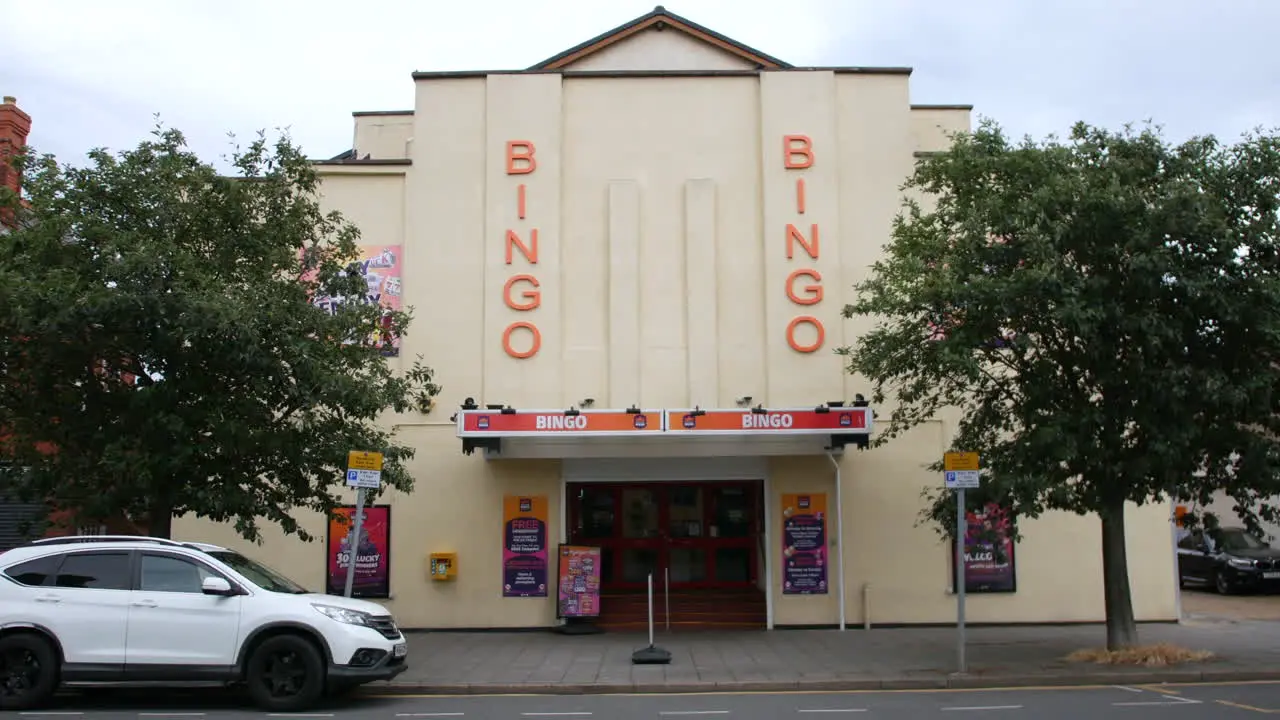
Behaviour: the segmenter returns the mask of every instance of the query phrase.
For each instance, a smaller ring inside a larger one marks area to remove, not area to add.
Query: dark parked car
[[[1211,586],[1222,595],[1242,591],[1272,591],[1280,589],[1280,551],[1240,527],[1223,527],[1207,533],[1201,530],[1196,530],[1178,542],[1177,550],[1180,582],[1181,586]]]

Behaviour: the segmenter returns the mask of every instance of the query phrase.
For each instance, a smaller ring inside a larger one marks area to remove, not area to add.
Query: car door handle
[[[132,602],[131,607],[149,608],[153,608],[157,607],[156,601],[150,600],[139,600],[141,601]]]
[[[44,595],[35,598],[35,602],[50,603],[57,603],[61,602],[60,596],[52,595]]]

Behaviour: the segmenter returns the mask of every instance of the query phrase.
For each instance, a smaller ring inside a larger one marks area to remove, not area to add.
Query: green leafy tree
[[[231,156],[235,177],[225,177],[187,148],[180,131],[159,127],[135,149],[116,154],[94,149],[86,166],[75,167],[29,152],[18,158],[26,203],[7,197],[11,226],[0,238],[0,453],[10,464],[0,467],[0,488],[21,498],[50,500],[92,519],[125,515],[146,519],[153,535],[168,537],[173,517],[188,514],[232,523],[243,537],[260,540],[259,517],[310,540],[290,513],[300,507],[328,513],[341,501],[341,478],[349,449],[384,452],[384,483],[403,492],[413,489],[405,464],[414,450],[396,442],[381,422],[389,412],[427,411],[439,389],[419,357],[401,373],[386,360],[388,341],[407,334],[411,314],[367,302],[367,286],[355,267],[359,232],[338,213],[321,210],[317,170],[285,136],[271,142],[264,134]],[[324,298],[352,299],[326,309]]]
[[[874,400],[889,408],[875,445],[890,442],[915,425],[950,411],[959,415],[951,448],[979,452],[984,466],[983,488],[969,493],[974,508],[996,501],[1022,519],[1057,510],[1100,516],[1108,647],[1114,649],[1137,644],[1125,544],[1125,504],[1177,499],[1206,503],[1218,489],[1230,493],[1257,524],[1252,509],[1274,518],[1270,500],[1276,492],[1276,357],[1280,312],[1276,270],[1280,143],[1275,136],[1249,135],[1232,147],[1206,137],[1171,146],[1154,130],[1111,132],[1078,123],[1066,140],[1009,142],[996,124],[985,120],[975,131],[958,135],[948,151],[921,160],[904,187],[917,192],[894,223],[890,242],[844,315],[874,317],[874,329],[845,349],[849,369],[874,385]],[[924,516],[949,537],[955,537],[955,494],[933,486]]]

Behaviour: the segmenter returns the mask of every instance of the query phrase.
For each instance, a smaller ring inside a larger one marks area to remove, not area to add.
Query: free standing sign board
[[[600,611],[600,576],[601,548],[597,547],[565,545],[561,544],[558,549],[558,567],[557,618],[597,617]]]

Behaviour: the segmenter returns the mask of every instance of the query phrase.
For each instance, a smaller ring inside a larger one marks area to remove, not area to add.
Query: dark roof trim
[[[532,66],[528,70],[558,69],[574,61],[595,53],[625,38],[649,28],[661,30],[671,27],[763,67],[787,68],[791,67],[788,63],[723,35],[667,10],[659,4],[651,12],[616,27]]]
[[[565,77],[588,78],[659,77],[697,77],[754,76],[771,72],[830,72],[841,74],[912,75],[912,67],[870,67],[844,66],[828,67],[814,66],[810,67],[790,67],[782,69],[720,70],[661,70],[605,71],[546,70],[540,71],[500,70],[452,71],[417,71],[413,73],[414,80],[428,80],[481,78],[491,75],[532,74],[557,74]]]
[[[336,158],[327,160],[316,160],[311,163],[315,165],[336,166],[407,166],[412,165],[412,159],[384,158],[375,159],[367,158],[363,159],[347,158]]]
[[[971,104],[913,104],[909,107],[913,110],[943,110],[966,111],[972,111],[975,107]]]
[[[356,117],[369,116],[410,116],[414,114],[414,110],[389,110],[385,111],[355,111],[351,114]]]

